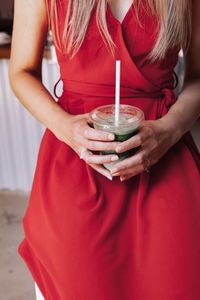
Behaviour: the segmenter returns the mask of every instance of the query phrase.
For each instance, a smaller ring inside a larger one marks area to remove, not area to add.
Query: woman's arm
[[[45,0],[15,0],[14,11],[14,23],[12,41],[11,57],[9,69],[9,77],[11,86],[16,96],[27,110],[36,118],[54,133],[57,138],[68,145],[78,154],[82,153],[82,159],[94,169],[111,180],[110,172],[103,167],[102,164],[117,160],[119,156],[110,154],[106,155],[95,155],[91,151],[110,150],[114,150],[118,143],[113,141],[115,136],[109,133],[94,129],[87,124],[88,114],[74,115],[69,114],[60,106],[56,102],[42,83],[41,76],[41,69],[44,46],[48,29],[48,18]]]
[[[200,43],[200,0],[193,0],[192,16],[192,36],[190,46],[186,56],[185,57],[185,62],[186,68],[183,89],[176,102],[170,108],[167,114],[156,120],[145,120],[140,128],[140,132],[138,134],[126,141],[116,148],[116,152],[120,153],[128,150],[134,147],[142,146],[141,150],[131,157],[124,160],[124,161],[117,163],[111,171],[112,176],[119,176],[122,181],[126,180],[143,172],[147,164],[151,166],[158,162],[161,158],[185,133],[189,131],[197,120],[200,114],[200,61],[199,57]]]
[[[42,83],[41,76],[41,69],[44,46],[48,29],[48,18],[46,9],[45,0],[36,0],[32,1],[24,0],[15,0],[14,5],[14,23],[12,39],[11,55],[9,69],[9,76],[11,87],[16,96],[27,110],[36,118],[53,132],[57,137],[62,139],[61,128],[62,120],[66,120],[69,115],[58,105]],[[57,126],[59,123],[59,130],[57,130]]]
[[[199,57],[200,49],[200,0],[193,0],[192,15],[192,36],[190,46],[187,55],[185,55],[185,75],[183,88],[175,104],[171,107],[166,115],[162,118],[163,122],[164,120],[173,127],[176,134],[175,138],[179,139],[183,134],[190,130],[199,117],[200,115],[200,61]]]

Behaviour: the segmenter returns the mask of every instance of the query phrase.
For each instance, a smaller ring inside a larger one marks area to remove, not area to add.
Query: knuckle
[[[95,150],[95,142],[91,141],[88,141],[88,149],[93,150]]]
[[[142,145],[143,140],[141,135],[138,135],[136,142],[136,144],[140,145],[141,143]]]
[[[145,127],[144,137],[145,136],[147,138],[152,137],[154,133],[153,129],[150,127]]]

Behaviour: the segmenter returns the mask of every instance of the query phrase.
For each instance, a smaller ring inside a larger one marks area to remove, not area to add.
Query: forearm
[[[199,78],[195,80],[188,81],[185,83],[182,91],[178,97],[178,98],[175,104],[171,106],[168,112],[162,119],[172,127],[172,131],[174,131],[174,137],[175,141],[177,141],[188,131],[192,128],[195,122],[196,122],[200,115],[200,80]]]
[[[46,88],[45,88],[40,79],[30,73],[31,72],[21,71],[10,78],[11,87],[15,95],[26,109],[40,122],[46,127],[50,129],[58,138],[62,139],[62,130],[65,130],[62,127],[67,120],[71,115],[62,109],[56,102]]]

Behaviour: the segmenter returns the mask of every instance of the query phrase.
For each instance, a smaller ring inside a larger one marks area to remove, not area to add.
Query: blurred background
[[[29,272],[17,252],[17,248],[23,237],[22,218],[26,209],[38,153],[41,138],[45,128],[37,121],[32,116],[20,103],[16,98],[10,89],[8,77],[8,70],[12,32],[13,4],[13,0],[1,0],[0,11],[0,300],[35,300],[34,282]],[[59,80],[59,70],[51,37],[51,31],[47,36],[42,65],[43,82],[54,97],[53,91],[55,83]],[[175,92],[178,94],[181,88],[184,74],[184,60],[181,51],[180,53],[179,60],[175,70],[179,77],[179,84]],[[200,150],[200,120],[198,120],[192,129],[192,134],[196,143]],[[62,92],[62,85],[60,82],[56,91],[59,96]]]
[[[13,0],[0,0],[0,300],[36,300],[35,289],[33,280],[23,261],[17,252],[17,248],[23,237],[22,218],[25,212],[28,202],[28,197],[30,192],[40,141],[45,128],[37,121],[32,116],[20,103],[16,98],[10,88],[8,76],[8,70],[12,32],[13,16]],[[54,97],[53,91],[55,83],[59,80],[59,68],[57,64],[54,47],[52,46],[51,31],[47,36],[43,57],[42,70],[43,78],[43,82]],[[57,95],[61,94],[63,84],[59,83],[56,90]]]

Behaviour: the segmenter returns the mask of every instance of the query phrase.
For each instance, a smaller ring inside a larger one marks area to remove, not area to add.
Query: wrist
[[[163,124],[165,129],[169,134],[171,138],[172,145],[179,141],[179,140],[183,135],[186,132],[182,129],[184,128],[181,126],[180,118],[181,116],[177,113],[169,113],[169,112],[161,118],[159,119]]]
[[[68,144],[67,138],[70,136],[71,120],[73,117],[74,116],[68,113],[64,110],[60,110],[59,108],[59,111],[55,112],[54,116],[52,119],[49,127],[50,129],[59,140]]]

